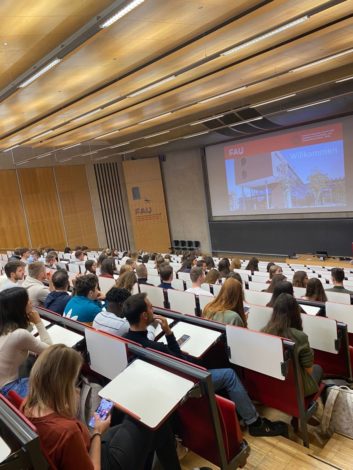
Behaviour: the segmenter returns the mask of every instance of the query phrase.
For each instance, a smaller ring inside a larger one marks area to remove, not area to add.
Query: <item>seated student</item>
[[[272,280],[274,275],[277,274],[282,274],[283,272],[282,268],[280,266],[273,264],[272,264],[269,269],[269,279],[265,282],[269,284],[270,284]]]
[[[255,257],[251,257],[245,269],[248,270],[250,270],[252,272],[259,271],[259,267],[258,269],[259,260]]]
[[[28,378],[19,378],[19,367],[26,361],[29,351],[39,355],[47,346],[51,344],[51,339],[38,313],[33,308],[26,289],[19,287],[15,287],[10,289],[5,290],[0,293],[0,392],[6,395],[11,390],[15,391],[22,397],[27,396],[28,386]],[[30,322],[34,324],[39,334],[39,340],[28,330]]]
[[[57,253],[52,251],[53,252],[48,252],[45,258],[45,266],[50,269],[57,269]]]
[[[293,296],[294,296],[294,292],[292,283],[288,281],[279,281],[274,287],[274,288],[271,299],[270,300],[267,304],[266,306],[269,307],[273,307],[276,300],[279,296],[280,294],[285,293],[289,294]]]
[[[102,277],[114,279],[114,273],[116,269],[115,263],[115,259],[113,258],[107,258],[102,261],[100,269],[100,276]]]
[[[132,293],[134,286],[137,282],[137,278],[135,273],[132,271],[128,271],[121,275],[120,275],[115,284],[116,287],[126,289],[131,293]]]
[[[204,259],[206,263],[207,269],[208,271],[215,268],[215,264],[213,258],[210,256],[205,256]]]
[[[123,336],[144,346],[190,361],[190,356],[186,356],[182,353],[174,335],[168,324],[166,318],[153,314],[152,304],[148,299],[145,292],[129,297],[125,302],[123,308],[123,312],[130,325],[130,329],[128,333]],[[287,431],[287,426],[281,422],[272,422],[259,416],[246,391],[234,370],[230,368],[222,369],[210,369],[210,371],[215,390],[226,389],[230,399],[237,405],[237,411],[245,422],[249,427],[249,433],[254,436],[271,436],[285,434]],[[149,340],[147,336],[147,326],[156,320],[160,324],[165,334],[167,345],[160,342]]]
[[[44,303],[44,307],[61,315],[62,315],[67,304],[71,298],[71,296],[68,292],[69,286],[69,276],[67,270],[61,269],[54,273],[52,277],[52,281],[54,289],[47,297]]]
[[[201,259],[202,260],[198,260],[196,266],[202,268],[202,269],[206,276],[207,268],[207,266],[205,260]]]
[[[119,275],[121,276],[122,275],[126,273],[127,272],[133,272],[133,268],[132,266],[127,264],[122,264],[124,265],[120,265]]]
[[[314,356],[309,344],[308,337],[303,331],[302,322],[299,305],[292,295],[283,293],[278,296],[274,304],[272,317],[266,326],[262,331],[269,334],[286,338],[293,340],[296,344],[302,375],[305,396],[311,395],[317,392],[322,375],[322,368],[318,365],[313,364]]]
[[[19,287],[19,282],[24,279],[25,272],[25,268],[26,264],[19,260],[13,260],[15,261],[10,261],[6,263],[4,269],[6,276],[6,280],[1,283],[0,291],[14,287]]]
[[[303,287],[305,288],[308,282],[308,277],[306,272],[304,271],[296,271],[293,276],[293,280],[292,281],[293,287]]]
[[[332,268],[331,271],[331,280],[334,287],[325,290],[328,291],[346,293],[352,295],[353,295],[353,291],[344,288],[343,282],[345,277],[344,269],[340,268]]]
[[[44,306],[45,299],[46,299],[50,292],[50,289],[42,282],[47,279],[46,273],[46,269],[43,263],[38,261],[33,263],[29,264],[28,269],[28,275],[24,281],[22,287],[26,288],[28,292],[30,300],[34,306]]]
[[[92,274],[86,274],[88,275],[83,275],[76,278],[75,287],[75,294],[66,305],[63,316],[85,323],[92,323],[95,317],[102,309],[102,304],[99,299],[100,295],[98,288],[98,277]]]
[[[208,319],[227,324],[230,324],[243,327],[247,327],[247,322],[244,310],[243,288],[241,283],[237,280],[231,277],[226,279],[219,293],[216,298],[206,305],[202,313],[202,316]]]
[[[137,261],[136,263],[137,257],[136,259],[134,258],[129,258],[127,259],[126,259],[125,263],[127,266],[131,266],[132,270],[134,271],[136,269]]]
[[[136,268],[136,272],[137,280],[138,284],[151,285],[153,285],[147,282],[148,278],[148,272],[146,267],[145,264],[139,264]]]
[[[308,300],[312,301],[325,302],[327,301],[327,297],[325,293],[325,291],[322,284],[320,280],[316,278],[310,278],[308,281],[306,288],[306,292],[302,299]]]
[[[171,284],[173,280],[173,268],[168,264],[162,264],[160,268],[160,274],[161,284],[157,287],[160,287],[164,289],[174,289]]]
[[[74,261],[76,264],[83,265],[85,264],[85,252],[80,249],[79,249],[75,251],[75,259]]]
[[[107,292],[105,300],[105,307],[95,318],[92,326],[96,329],[118,336],[122,336],[129,331],[129,324],[122,311],[124,302],[132,294],[126,289],[113,287]],[[155,331],[158,324],[148,326],[148,338],[152,340],[155,338]]]
[[[269,262],[267,265],[266,270],[269,274],[271,266],[275,265],[275,263],[273,262]]]
[[[193,267],[191,270],[190,274],[190,278],[192,283],[192,287],[187,289],[186,292],[195,294],[196,295],[203,295],[211,297],[213,297],[213,294],[206,290],[201,288],[201,286],[205,281],[205,275],[203,269],[200,267]]]
[[[239,258],[235,257],[236,258],[232,258],[230,265],[230,271],[234,271],[236,269],[241,269],[241,260]]]
[[[214,268],[213,268],[209,270],[205,278],[205,281],[203,282],[210,284],[216,284],[218,283],[220,278],[220,274],[218,270]]]
[[[170,264],[169,263],[162,255],[157,255],[155,259],[155,270],[156,268],[159,274],[160,270],[160,266],[164,263]]]
[[[83,274],[90,274],[88,273],[95,274],[96,276],[97,266],[97,262],[94,260],[87,260],[85,263],[85,273]]]
[[[263,289],[262,292],[266,292],[273,293],[275,287],[278,282],[281,282],[286,280],[287,278],[282,274],[275,274],[273,277],[269,286],[267,289]]]
[[[181,470],[176,451],[175,440],[168,421],[155,431],[151,430],[126,415],[121,424],[110,428],[110,416],[105,420],[101,420],[98,414],[95,414],[95,424],[91,436],[86,425],[76,419],[79,397],[77,393],[76,384],[83,362],[81,355],[76,351],[62,344],[58,344],[50,347],[38,358],[31,371],[29,383],[29,395],[23,407],[23,413],[33,423],[37,430],[42,448],[56,469],[69,470],[110,470],[114,469],[127,470],[143,470],[150,453],[156,451],[158,458],[163,470]],[[143,400],[143,389],[141,389],[141,397]]]

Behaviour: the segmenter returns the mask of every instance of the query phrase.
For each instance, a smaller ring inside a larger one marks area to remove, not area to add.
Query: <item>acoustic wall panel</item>
[[[108,245],[113,248],[121,250],[130,250],[129,235],[126,220],[126,216],[119,172],[119,167],[117,162],[93,165],[95,172],[103,219]]]

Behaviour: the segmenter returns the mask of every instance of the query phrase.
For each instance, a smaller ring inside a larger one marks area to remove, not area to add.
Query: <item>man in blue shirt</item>
[[[165,263],[163,263],[160,267],[160,272],[161,284],[157,287],[160,287],[164,289],[173,289],[171,283],[173,279],[173,269],[169,264]]]
[[[65,308],[63,316],[85,323],[92,323],[95,317],[102,309],[102,304],[98,299],[101,295],[98,289],[98,279],[96,275],[92,274],[89,274],[77,277],[75,285],[75,296],[70,299]]]
[[[65,269],[60,269],[53,274],[52,279],[54,290],[50,292],[44,302],[44,307],[61,315],[63,315],[64,310],[67,304],[71,300],[71,295],[67,292],[69,288],[69,278],[68,273]]]

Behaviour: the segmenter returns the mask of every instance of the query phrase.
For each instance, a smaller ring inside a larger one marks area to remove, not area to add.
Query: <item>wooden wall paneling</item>
[[[45,246],[49,246],[59,249],[63,249],[66,244],[65,234],[60,209],[53,170],[52,168],[30,168],[18,170],[19,178],[23,200],[33,247]]]
[[[0,172],[0,249],[12,249],[21,246],[29,246],[30,242],[28,238],[28,234],[26,228],[25,216],[21,199],[16,172],[15,170],[5,170]]]
[[[59,197],[61,205],[66,235],[68,244],[71,248],[78,245],[86,245],[90,248],[98,248],[98,241],[89,188],[84,165],[73,166],[59,166],[54,169]]]
[[[124,161],[123,165],[134,236],[135,244],[136,249],[142,249],[147,251],[168,252],[170,245],[170,235],[162,180],[161,175],[160,163],[158,158],[149,158],[145,159]]]

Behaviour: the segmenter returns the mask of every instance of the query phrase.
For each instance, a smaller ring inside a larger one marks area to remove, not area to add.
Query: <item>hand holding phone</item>
[[[93,415],[89,422],[89,427],[94,428],[94,430],[97,426],[98,421],[106,421],[108,418],[110,414],[110,412],[113,406],[113,402],[110,401],[103,398],[100,403],[96,411],[94,417]],[[108,426],[105,427],[109,427],[110,420],[109,418],[108,425]]]

